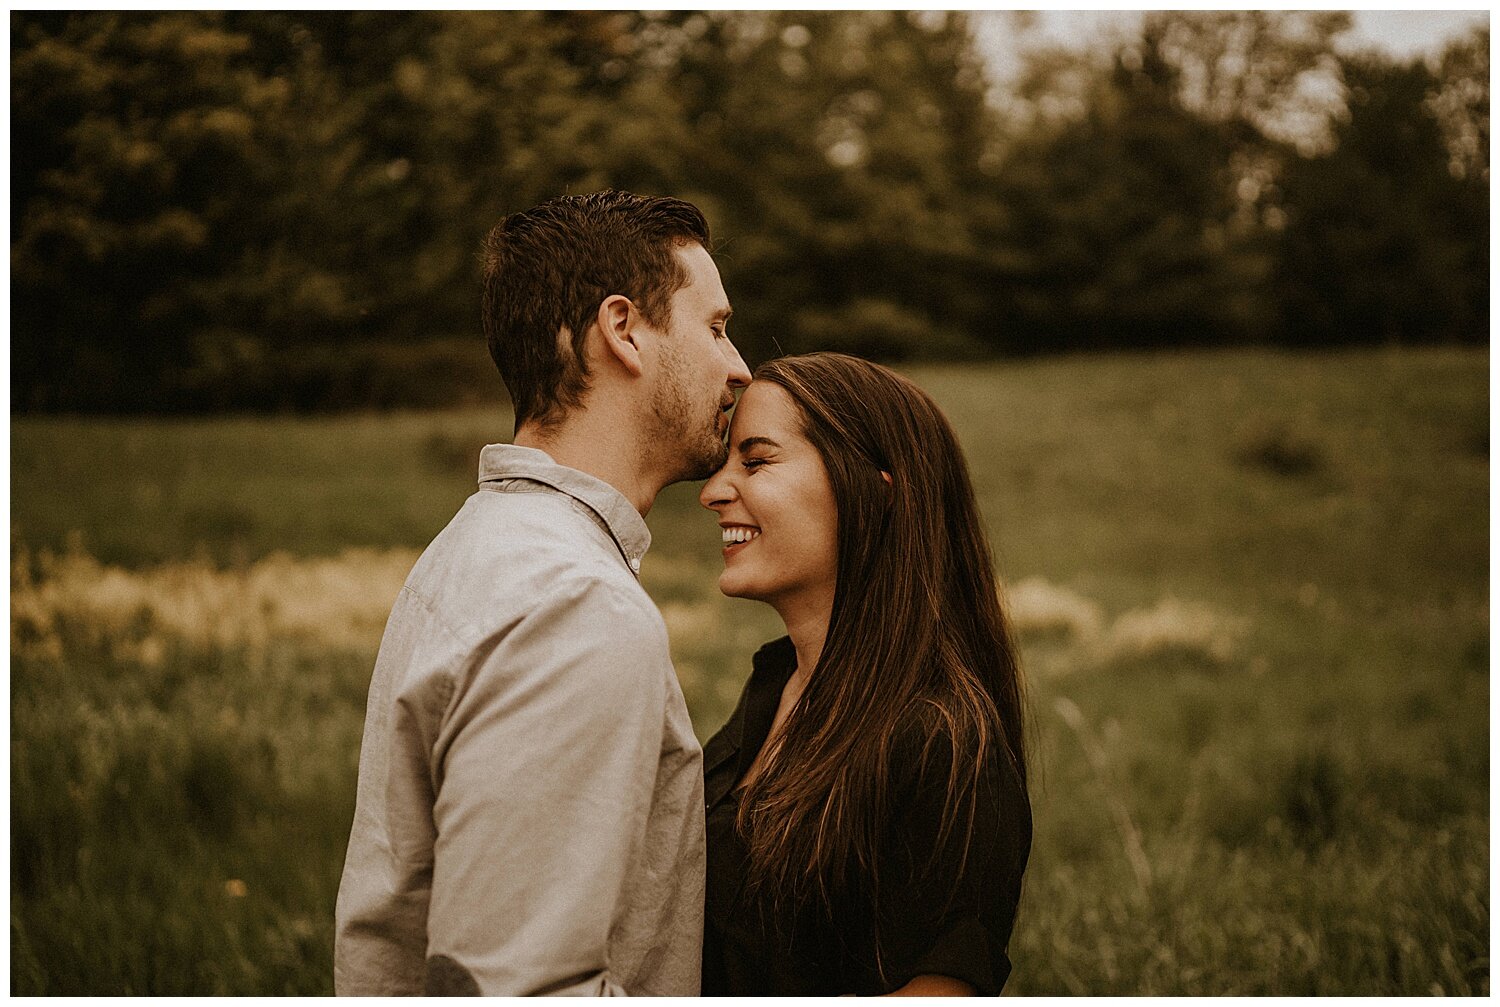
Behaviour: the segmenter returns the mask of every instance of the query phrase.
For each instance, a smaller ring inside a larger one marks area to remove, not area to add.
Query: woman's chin
[[[718,581],[718,587],[722,594],[728,597],[752,600],[758,600],[760,594],[733,570],[727,569],[720,573]]]

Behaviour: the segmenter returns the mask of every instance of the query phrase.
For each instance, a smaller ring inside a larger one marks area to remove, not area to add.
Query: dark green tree
[[[1010,218],[1006,243],[1017,251],[1016,268],[1004,281],[1014,292],[1012,314],[993,336],[997,347],[1024,352],[1061,348],[1099,348],[1242,339],[1254,314],[1255,267],[1231,243],[1235,203],[1230,157],[1235,148],[1232,128],[1197,117],[1182,106],[1178,73],[1150,46],[1116,52],[1107,71],[1097,72],[1081,61],[1048,68],[1053,73],[1066,69],[1091,83],[1081,97],[1083,116],[1039,128],[1011,148],[999,184]]]
[[[1485,340],[1488,322],[1488,190],[1484,175],[1456,173],[1432,99],[1440,90],[1439,82],[1423,62],[1399,63],[1369,52],[1344,61],[1349,106],[1335,126],[1335,147],[1331,154],[1290,163],[1282,182],[1288,222],[1279,245],[1277,284],[1285,336],[1297,344],[1402,343]]]
[[[1273,276],[1279,173],[1301,144],[1326,144],[1327,103],[1308,99],[1313,84],[1337,82],[1333,40],[1349,21],[1337,12],[1155,12],[1143,18],[1138,36],[1117,42],[1106,60],[1073,51],[1039,52],[1019,87],[1018,102],[1032,113],[1008,151],[1000,186],[1010,223],[991,245],[1006,250],[994,287],[1013,292],[1008,319],[993,336],[996,346],[1021,351],[1265,340],[1274,322]]]
[[[1488,178],[1490,133],[1489,122],[1490,33],[1488,25],[1482,25],[1450,43],[1442,55],[1439,68],[1437,89],[1427,103],[1441,125],[1450,155],[1450,170],[1458,178]]]
[[[682,191],[701,200],[725,241],[720,261],[733,297],[754,307],[734,327],[752,357],[817,348],[839,348],[885,357],[972,352],[976,345],[969,337],[988,305],[988,291],[977,288],[976,263],[982,256],[974,223],[984,180],[982,162],[994,125],[984,76],[965,16],[954,14],[871,12],[765,12],[682,16],[659,30],[658,92],[677,112],[672,166]]]
[[[214,15],[20,14],[12,15],[12,215],[13,393],[17,408],[80,407],[108,408],[142,404],[141,395],[156,392],[161,375],[193,357],[195,336],[216,321],[215,283],[236,256],[238,231],[273,190],[278,167],[270,140],[286,97],[284,89],[246,65],[247,40]]]
[[[1008,107],[996,107],[966,14],[934,12],[234,12],[12,14],[12,392],[16,410],[290,408],[442,402],[464,381],[477,395],[497,393],[478,338],[476,247],[499,216],[557,194],[613,186],[694,199],[713,221],[727,287],[740,308],[734,333],[752,361],[777,352],[833,347],[885,358],[1280,339],[1285,327],[1299,341],[1474,338],[1487,311],[1488,35],[1480,32],[1449,47],[1440,74],[1365,58],[1341,68],[1330,43],[1348,20],[1335,12],[1158,12],[1104,53],[1041,56]],[[1349,112],[1325,130],[1329,86],[1351,74]]]
[[[238,13],[14,15],[12,56],[13,208],[14,399],[18,408],[200,408],[249,403],[315,405],[333,395],[370,395],[370,345],[477,333],[475,253],[481,236],[502,215],[584,181],[601,105],[576,89],[583,75],[559,56],[575,39],[568,18],[519,12],[482,14]]]

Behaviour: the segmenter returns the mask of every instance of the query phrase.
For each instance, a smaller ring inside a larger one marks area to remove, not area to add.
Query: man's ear
[[[596,318],[596,322],[601,335],[604,352],[617,361],[631,374],[638,377],[643,373],[643,363],[637,333],[641,320],[641,315],[629,298],[622,295],[612,295],[600,303]]]

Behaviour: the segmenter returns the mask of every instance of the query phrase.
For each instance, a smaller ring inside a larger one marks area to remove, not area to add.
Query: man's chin
[[[684,467],[684,472],[675,481],[702,481],[707,479],[723,467],[728,458],[728,448],[722,441],[714,440],[712,448],[707,448],[695,453]]]

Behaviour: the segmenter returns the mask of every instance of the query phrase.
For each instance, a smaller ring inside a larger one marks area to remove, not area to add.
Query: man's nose
[[[734,344],[725,339],[725,344],[728,349],[728,361],[729,371],[726,383],[733,388],[743,388],[751,382],[751,373]]]

